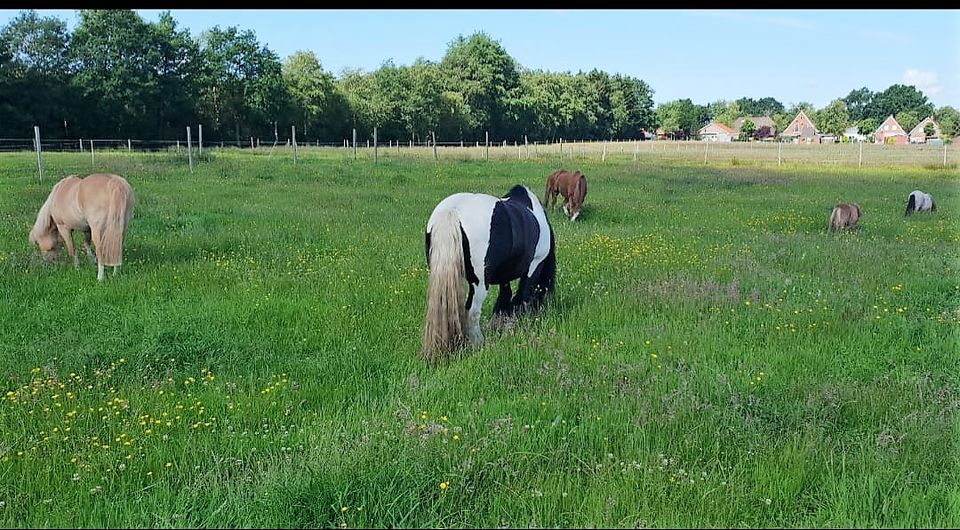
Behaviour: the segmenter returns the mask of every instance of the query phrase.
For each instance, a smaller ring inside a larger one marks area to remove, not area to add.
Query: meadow
[[[383,159],[376,165],[324,149],[304,150],[293,160],[232,150],[205,153],[191,174],[182,158],[169,153],[97,155],[45,153],[45,180],[38,184],[34,153],[0,155],[0,527],[374,527],[955,526],[960,524],[960,181],[956,168],[844,167],[711,164],[673,160],[564,160],[564,167],[583,170],[591,183],[582,216],[571,224],[558,209],[548,212],[557,235],[558,295],[544,310],[498,332],[484,328],[487,342],[442,365],[430,366],[418,356],[427,288],[422,232],[431,210],[448,193],[471,191],[501,195],[518,182],[539,194],[559,160]],[[97,284],[95,264],[45,264],[26,238],[37,212],[57,178],[94,169],[124,175],[139,195],[120,273]],[[836,235],[825,232],[830,211],[837,201],[858,202],[865,212],[858,229]],[[938,212],[904,217],[906,195],[916,188],[934,194]]]

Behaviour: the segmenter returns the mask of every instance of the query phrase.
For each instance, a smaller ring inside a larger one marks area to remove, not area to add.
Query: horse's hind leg
[[[480,314],[484,300],[487,294],[487,286],[482,282],[475,285],[470,283],[471,295],[467,310],[467,327],[468,325],[467,336],[471,343],[476,344],[482,343],[483,337],[479,323]]]
[[[83,242],[83,246],[86,254],[91,263],[96,262],[95,258],[94,253],[91,246],[92,244],[92,232],[89,227],[82,232],[84,237]]]
[[[499,285],[499,293],[493,310],[493,314],[490,323],[491,327],[498,328],[507,322],[512,313],[511,297],[512,293],[510,283],[508,282]]]

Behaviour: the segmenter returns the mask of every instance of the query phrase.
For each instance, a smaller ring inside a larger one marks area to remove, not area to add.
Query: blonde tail
[[[133,206],[135,201],[132,190],[125,181],[112,181],[110,185],[110,206],[107,217],[104,221],[100,233],[100,241],[95,242],[100,261],[105,266],[117,266],[122,265],[123,257],[123,243],[127,225],[133,213]]]
[[[423,342],[422,355],[432,361],[446,356],[464,343],[464,332],[466,328],[465,293],[464,291],[465,270],[462,235],[458,215],[453,211],[448,211],[437,215],[430,236],[428,296]]]
[[[836,231],[839,227],[840,208],[835,207],[832,212],[829,223],[828,231]]]

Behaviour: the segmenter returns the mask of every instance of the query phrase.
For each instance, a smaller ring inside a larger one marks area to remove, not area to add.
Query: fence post
[[[859,147],[859,148],[858,169],[862,167],[862,159],[863,147],[863,143],[861,140]]]
[[[34,127],[35,139],[35,144],[37,156],[38,169],[39,173],[39,182],[42,182],[43,172],[43,168],[41,152],[40,131],[39,125]]]
[[[356,136],[356,130],[357,129],[353,128],[353,145],[354,157],[355,161],[357,157]]]
[[[378,142],[377,127],[374,127],[373,135],[374,151],[375,164],[379,163],[378,162]]]
[[[528,138],[526,134],[524,136],[524,147],[526,154],[526,158],[529,159],[529,149]]]
[[[638,141],[635,140],[633,161],[634,160],[636,162],[638,158],[638,145],[639,145]]]
[[[186,127],[187,138],[187,142],[188,158],[190,170],[191,174],[193,172],[192,151],[192,137],[190,125]]]
[[[559,138],[559,149],[561,164],[562,166],[563,152],[563,137]]]
[[[131,141],[128,137],[128,153],[132,153],[132,148]]]
[[[709,141],[705,141],[704,164],[705,165],[707,165],[707,154],[709,145]]]
[[[782,163],[782,159],[781,155],[783,142],[781,141],[779,142],[778,143],[778,165],[779,167]]]
[[[251,149],[254,149],[254,139],[251,135],[250,139],[250,143]]]
[[[295,125],[291,125],[291,135],[292,135],[291,139],[293,154],[293,161],[295,165],[297,162],[297,151],[296,132]]]
[[[433,148],[433,156],[435,161],[438,161],[438,154],[436,140],[435,131],[431,131],[432,140]]]
[[[605,141],[603,145],[602,158],[602,162],[605,162],[606,157],[607,153],[607,142]]]
[[[943,167],[946,167],[947,153],[947,146],[946,142],[944,142],[943,147],[944,147],[943,154]]]
[[[84,139],[80,138],[79,141],[80,152],[83,153],[84,149],[83,144],[83,140]]]
[[[489,161],[489,133],[487,130],[485,133],[485,159]]]
[[[515,145],[517,146],[518,150],[518,160],[522,160],[522,156],[521,147],[520,147],[518,142],[515,141]]]
[[[203,141],[202,128],[202,124],[198,124],[198,158],[202,157],[202,147]]]
[[[91,162],[91,166],[93,167],[95,163],[94,160],[94,140],[92,139],[91,138],[90,142]]]

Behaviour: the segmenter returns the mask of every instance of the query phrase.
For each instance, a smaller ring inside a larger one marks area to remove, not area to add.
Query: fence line
[[[461,141],[438,141],[433,132],[420,140],[366,139],[359,141],[355,135],[340,142],[297,141],[295,128],[291,127],[291,137],[284,142],[292,147],[291,154],[295,164],[301,148],[304,155],[314,152],[341,152],[347,158],[351,150],[354,159],[375,162],[405,159],[434,160],[512,160],[516,149],[516,160],[555,163],[559,166],[574,163],[575,150],[580,161],[632,160],[637,164],[648,162],[670,162],[742,165],[797,165],[869,167],[896,166],[935,168],[956,167],[960,150],[956,143],[891,145],[855,142],[814,145],[764,141],[740,142],[713,142],[693,140],[640,140],[636,139],[532,141],[525,135],[523,142],[491,141],[488,133],[473,145]],[[162,140],[144,140],[128,138],[81,138],[41,139],[39,130],[35,128],[33,137],[0,138],[0,152],[36,151],[39,178],[43,178],[44,160],[42,152],[83,152],[89,148],[92,167],[96,167],[95,151],[103,153],[166,152],[181,157],[180,139]],[[261,139],[225,140],[193,142],[190,127],[186,127],[187,152],[185,158],[192,172],[194,160],[203,163],[202,147],[208,147],[208,154],[228,149],[244,150],[255,154],[273,152],[273,147],[261,147]],[[196,158],[191,147],[196,144]],[[274,146],[281,140],[275,137]],[[385,145],[388,149],[379,151]]]

